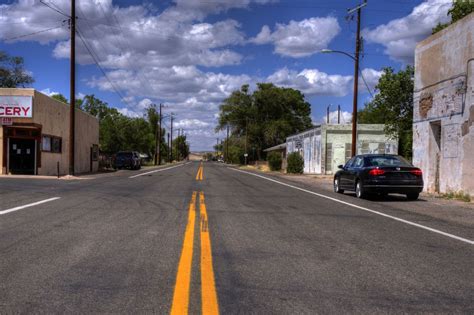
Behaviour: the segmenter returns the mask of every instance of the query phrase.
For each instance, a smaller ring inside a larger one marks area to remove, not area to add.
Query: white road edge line
[[[182,166],[185,164],[180,164],[178,165],[166,168],[160,169],[155,170],[139,174],[132,176],[128,177],[131,178],[135,178],[141,176],[147,175],[153,173],[159,172],[172,169],[178,167]]]
[[[426,230],[467,243],[474,246],[474,241],[464,238],[448,233],[413,222],[389,215],[383,213],[350,203],[331,197],[321,194],[302,188],[289,184],[270,178],[257,174],[228,167],[228,169],[246,174],[251,175],[289,187],[295,189],[311,194],[334,201],[343,204],[365,211],[369,212],[385,217]]]
[[[20,210],[31,207],[45,203],[60,199],[60,197],[55,197],[51,198],[43,200],[33,203],[8,209],[0,211],[0,215],[3,215],[12,212]]]

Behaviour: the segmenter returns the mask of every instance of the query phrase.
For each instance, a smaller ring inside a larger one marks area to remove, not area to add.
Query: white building
[[[333,174],[338,170],[337,166],[346,163],[351,157],[352,124],[346,124],[344,125],[320,125],[299,134],[288,137],[286,141],[286,153],[287,155],[293,152],[300,152],[304,160],[304,173],[311,174]],[[397,154],[398,150],[398,140],[389,138],[384,131],[384,125],[378,124],[358,124],[357,143],[357,154],[378,153]]]

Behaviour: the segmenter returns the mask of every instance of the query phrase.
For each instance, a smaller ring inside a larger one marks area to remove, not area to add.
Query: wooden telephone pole
[[[70,30],[70,105],[69,114],[70,118],[69,143],[69,175],[74,175],[75,169],[75,41],[76,23],[75,4],[75,0],[71,0],[71,14],[69,22]]]
[[[357,121],[358,99],[358,88],[359,66],[359,58],[361,43],[360,33],[361,13],[361,9],[367,5],[367,1],[363,1],[365,2],[356,7],[352,9],[348,10],[348,14],[352,14],[353,12],[357,11],[357,22],[356,45],[355,53],[354,74],[354,87],[353,104],[352,127],[352,138],[351,155],[355,156],[357,152]]]

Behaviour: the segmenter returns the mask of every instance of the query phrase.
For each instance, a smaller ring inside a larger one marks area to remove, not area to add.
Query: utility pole
[[[178,128],[177,131],[177,135],[175,144],[176,146],[176,160],[179,161],[179,142],[180,132],[180,128]]]
[[[163,106],[160,102],[159,115],[159,130],[158,143],[157,147],[158,165],[161,165],[161,160],[162,158],[161,153],[161,149],[162,131],[162,108]],[[157,164],[156,157],[155,155],[155,165]]]
[[[69,22],[70,24],[70,104],[69,115],[70,121],[69,128],[70,126],[69,135],[69,175],[74,175],[75,169],[75,41],[76,23],[75,4],[75,0],[71,0],[71,14]]]
[[[218,156],[219,142],[219,138],[216,138],[216,160]]]
[[[173,113],[171,113],[171,126],[170,130],[171,128],[170,134],[171,132],[170,141],[170,162],[174,161],[173,160],[173,156],[172,152],[173,150],[172,146],[173,142]]]
[[[247,159],[248,155],[247,150],[247,146],[248,130],[248,118],[246,118],[246,129],[245,133],[246,131],[245,138],[245,146],[244,161],[244,165],[247,165]]]
[[[327,124],[331,123],[330,122],[330,116],[329,118],[330,114],[330,105],[328,105],[327,108]]]
[[[170,148],[170,134],[168,131],[167,135],[168,143],[168,163],[170,160],[170,151],[171,153]]]
[[[348,14],[352,14],[353,12],[357,11],[357,22],[356,45],[355,51],[354,82],[353,108],[352,123],[352,138],[351,155],[354,156],[356,155],[357,141],[357,120],[358,98],[358,88],[359,66],[359,57],[361,42],[360,34],[361,14],[361,9],[368,4],[366,0],[364,2],[364,3],[352,9],[348,10]]]
[[[225,162],[228,163],[229,157],[229,126],[227,123],[227,128],[226,143],[226,147]]]

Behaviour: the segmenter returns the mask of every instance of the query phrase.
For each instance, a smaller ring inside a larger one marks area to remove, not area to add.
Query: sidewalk
[[[107,177],[115,176],[124,172],[131,172],[128,170],[107,170],[93,173],[87,173],[75,175],[74,176],[68,175],[62,175],[58,178],[57,176],[31,175],[0,175],[0,179],[27,179],[50,180],[89,180]],[[158,166],[144,166],[138,171],[131,171],[138,174],[140,172],[167,167],[172,165],[176,165],[181,163],[185,163],[185,160],[180,162],[168,163]]]

